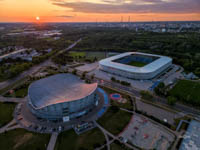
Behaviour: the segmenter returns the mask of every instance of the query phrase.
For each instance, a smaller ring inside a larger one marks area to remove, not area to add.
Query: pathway
[[[119,139],[118,136],[116,136],[109,132],[101,126],[96,122],[95,123],[96,125],[103,133],[108,135],[114,139],[112,140],[115,140],[120,141],[118,142],[122,143]],[[125,145],[130,148],[134,150],[137,150],[137,148],[136,148],[131,145],[127,143],[123,143]],[[110,145],[110,142],[109,143]]]
[[[22,98],[16,98],[8,97],[4,97],[0,95],[0,102],[12,102],[16,103],[25,102],[27,98],[28,97]]]
[[[56,146],[56,141],[59,133],[55,132],[53,132],[50,139],[47,149],[48,150],[54,150],[55,144]]]
[[[18,128],[21,128],[21,126],[16,123],[15,119],[14,119],[6,125],[1,128],[0,129],[0,133],[4,133],[4,132]]]

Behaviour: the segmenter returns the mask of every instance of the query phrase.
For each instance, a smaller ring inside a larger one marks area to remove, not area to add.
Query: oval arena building
[[[87,84],[81,80],[76,76],[71,74],[57,74],[34,82],[29,86],[28,93],[28,107],[33,114],[40,118],[51,120],[62,120],[65,122],[69,121],[71,119],[79,117],[85,114],[91,110],[96,106],[98,105],[97,87],[98,87],[97,83],[89,84]]]
[[[127,78],[139,80],[147,80],[152,79],[157,76],[161,74],[169,68],[172,64],[172,58],[165,56],[151,54],[136,52],[127,52],[121,54],[104,59],[99,62],[100,68],[100,70],[113,74]]]

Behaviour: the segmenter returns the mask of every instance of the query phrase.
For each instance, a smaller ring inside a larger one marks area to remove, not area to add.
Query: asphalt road
[[[200,120],[200,110],[194,109],[196,108],[191,107],[178,103],[177,103],[173,106],[168,105],[167,100],[167,99],[160,97],[154,95],[154,101],[155,101],[160,104],[170,108],[173,109],[180,111],[186,114],[191,114],[196,117],[196,119]],[[118,83],[103,80],[103,83],[101,79],[96,78],[95,77],[94,82],[98,82],[99,84],[100,85],[110,87],[120,91],[127,92],[132,95],[139,98],[141,97],[140,92],[141,91],[132,87],[124,86]],[[83,72],[79,71],[77,73],[78,75],[82,75]],[[90,79],[91,77],[87,75],[86,74],[86,78]]]
[[[179,103],[177,103],[173,106],[168,105],[167,100],[165,98],[157,97],[159,96],[154,96],[154,101],[159,102],[161,104],[171,108],[174,109],[178,110],[187,114],[192,114],[197,117],[200,117],[200,111],[197,110],[197,109],[190,107],[187,106]],[[130,87],[123,86],[116,83],[112,83],[107,81],[103,81],[105,82],[101,85],[111,87],[117,90],[121,90],[125,92],[129,92],[129,93],[133,94],[133,96],[137,97],[141,97],[140,93],[141,92],[137,90]]]

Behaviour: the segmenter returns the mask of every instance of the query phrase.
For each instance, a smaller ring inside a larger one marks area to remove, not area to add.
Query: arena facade
[[[81,116],[85,114],[91,110],[96,106],[98,105],[98,101],[97,88],[98,87],[97,83],[89,84],[85,83],[76,76],[71,74],[57,74],[34,82],[29,86],[28,93],[28,107],[32,113],[38,117],[39,118],[41,118],[49,120],[62,120],[65,122],[70,121],[70,119],[76,118]]]
[[[168,69],[172,64],[172,59],[169,57],[158,55],[144,53],[134,52],[127,52],[115,56],[104,59],[99,62],[100,68],[100,70],[113,74],[124,77],[132,79],[145,80],[151,79],[162,73],[164,71]]]

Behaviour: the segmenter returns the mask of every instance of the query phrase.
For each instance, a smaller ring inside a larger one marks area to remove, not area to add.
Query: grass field
[[[75,57],[77,57],[81,56],[82,57],[86,56],[86,53],[84,52],[69,52],[70,56]]]
[[[25,77],[25,78],[18,80],[14,83],[0,90],[0,94],[5,94],[7,91],[16,87],[23,84],[24,83],[28,80],[28,77]]]
[[[18,90],[17,90],[11,94],[9,93],[7,93],[3,96],[7,97],[10,97],[23,98],[26,96],[27,96],[28,90],[28,88],[22,88]]]
[[[104,52],[86,52],[86,58],[91,59],[96,57],[98,60],[103,59],[106,57],[106,53]]]
[[[124,145],[120,143],[116,144],[118,143],[113,142],[110,146],[110,150],[131,150],[129,148]]]
[[[29,132],[23,129],[17,129],[13,130],[0,134],[0,149],[3,150],[44,150],[47,148],[49,140],[50,140],[50,135],[48,134],[41,134]]]
[[[103,133],[97,128],[96,128],[82,134],[78,136],[72,129],[68,131],[61,133],[58,137],[55,149],[56,150],[91,150],[95,149],[95,147],[99,146],[104,144],[105,140]]]
[[[181,101],[185,103],[191,104],[196,106],[200,106],[200,82],[196,82],[185,80],[182,80],[178,81],[178,82],[173,89],[169,91],[169,95],[172,96],[176,97],[179,101]]]
[[[16,91],[15,92],[15,96],[18,98],[25,98],[23,97],[27,96],[28,90],[28,88],[23,88],[21,89],[20,89]]]
[[[118,135],[128,124],[131,118],[132,114],[129,113],[121,110],[120,109],[117,111],[113,111],[111,107],[107,110],[107,111],[97,122],[101,125],[107,130],[113,134],[116,135]]]
[[[80,57],[78,56],[83,57],[85,57],[87,59],[94,59],[95,57],[99,60],[105,58],[106,57],[105,52],[77,52],[79,51],[75,52],[76,51],[68,53],[71,55],[69,56],[76,57]]]
[[[20,87],[15,88],[13,93],[10,93],[9,91],[5,94],[4,95],[5,97],[9,97],[24,98],[26,95],[27,97],[29,84],[25,84],[23,85],[18,86]]]
[[[15,103],[4,103],[0,102],[0,127],[4,126],[5,125],[10,122],[13,118],[13,117],[12,115],[16,105]]]
[[[127,64],[128,65],[138,67],[143,67],[148,64],[145,63],[136,61],[132,61]]]

